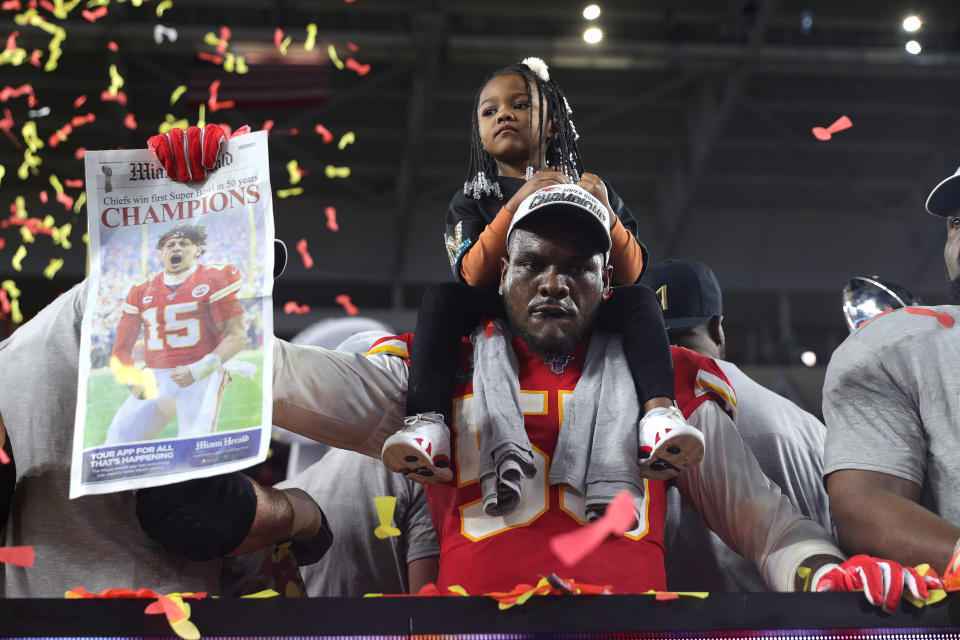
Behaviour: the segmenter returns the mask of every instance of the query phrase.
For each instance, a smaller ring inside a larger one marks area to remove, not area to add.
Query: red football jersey
[[[124,313],[138,316],[143,322],[146,366],[152,368],[171,368],[191,363],[211,352],[223,340],[216,324],[242,314],[242,309],[236,299],[236,294],[242,284],[241,271],[232,265],[200,265],[188,278],[174,289],[165,285],[162,271],[133,286],[127,296],[123,305]]]
[[[634,593],[666,589],[664,562],[663,529],[665,514],[665,482],[646,481],[641,525],[621,537],[610,537],[596,550],[573,567],[565,567],[549,550],[548,539],[587,524],[581,496],[567,486],[549,486],[547,480],[562,420],[564,402],[569,399],[582,372],[588,341],[581,342],[566,363],[549,363],[529,350],[520,339],[513,339],[518,360],[522,404],[527,432],[535,455],[536,477],[523,480],[522,500],[514,511],[501,517],[483,516],[478,476],[479,462],[479,435],[474,418],[472,381],[469,369],[470,342],[465,339],[463,365],[456,385],[451,434],[454,482],[425,485],[426,495],[441,547],[438,587],[460,585],[472,594],[511,590],[517,584],[536,584],[540,576],[552,573],[584,583],[612,586],[616,593]],[[724,401],[708,383],[719,378],[718,389],[729,388],[722,373],[713,361],[689,350],[672,348],[678,404],[686,416],[703,403],[713,399],[726,408]],[[378,341],[368,353],[384,352],[407,356],[412,338],[411,334]]]

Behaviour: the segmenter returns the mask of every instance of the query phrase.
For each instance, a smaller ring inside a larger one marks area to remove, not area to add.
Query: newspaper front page
[[[217,163],[202,182],[184,184],[168,178],[151,150],[89,151],[84,158],[89,212],[90,286],[82,327],[78,395],[71,474],[70,497],[155,486],[239,470],[264,460],[268,451],[272,408],[272,287],[274,230],[266,131],[226,140]]]

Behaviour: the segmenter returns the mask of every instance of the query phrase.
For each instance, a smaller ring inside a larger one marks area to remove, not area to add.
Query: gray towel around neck
[[[593,332],[581,376],[572,395],[564,405],[564,417],[549,474],[549,484],[567,484],[584,496],[587,517],[592,520],[602,514],[605,507],[619,491],[626,489],[637,495],[643,496],[643,482],[638,464],[640,407],[619,336]],[[474,346],[474,368],[473,385],[480,436],[481,458],[479,472],[484,511],[488,515],[503,515],[515,507],[521,496],[521,475],[531,478],[535,473],[532,451],[521,414],[517,359],[511,344],[512,334],[500,320],[478,327],[471,336]]]

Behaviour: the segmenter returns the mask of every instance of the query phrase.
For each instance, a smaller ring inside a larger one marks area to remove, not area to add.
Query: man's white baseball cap
[[[926,210],[931,214],[945,217],[953,214],[960,210],[960,168],[958,168],[955,174],[943,180],[933,188],[926,201]]]
[[[581,186],[570,184],[558,184],[539,189],[522,201],[512,219],[507,232],[508,238],[516,226],[524,219],[545,212],[555,212],[562,210],[581,215],[584,220],[590,220],[605,243],[602,251],[609,252],[611,248],[611,241],[609,227],[610,213],[606,206]]]

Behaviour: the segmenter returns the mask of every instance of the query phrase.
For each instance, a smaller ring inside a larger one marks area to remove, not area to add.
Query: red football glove
[[[895,612],[905,585],[916,600],[925,601],[930,598],[929,588],[943,589],[942,583],[932,570],[922,577],[914,567],[903,567],[894,561],[862,555],[858,555],[834,567],[821,577],[815,587],[815,591],[863,591],[868,601],[873,605],[882,607],[887,612]]]
[[[171,179],[186,183],[204,180],[206,176],[205,169],[212,169],[216,163],[222,143],[227,137],[221,127],[215,124],[207,124],[202,131],[196,125],[184,130],[176,127],[166,133],[153,136],[148,139],[147,146],[156,153],[158,159]],[[230,137],[235,137],[251,131],[248,125],[234,131]]]

